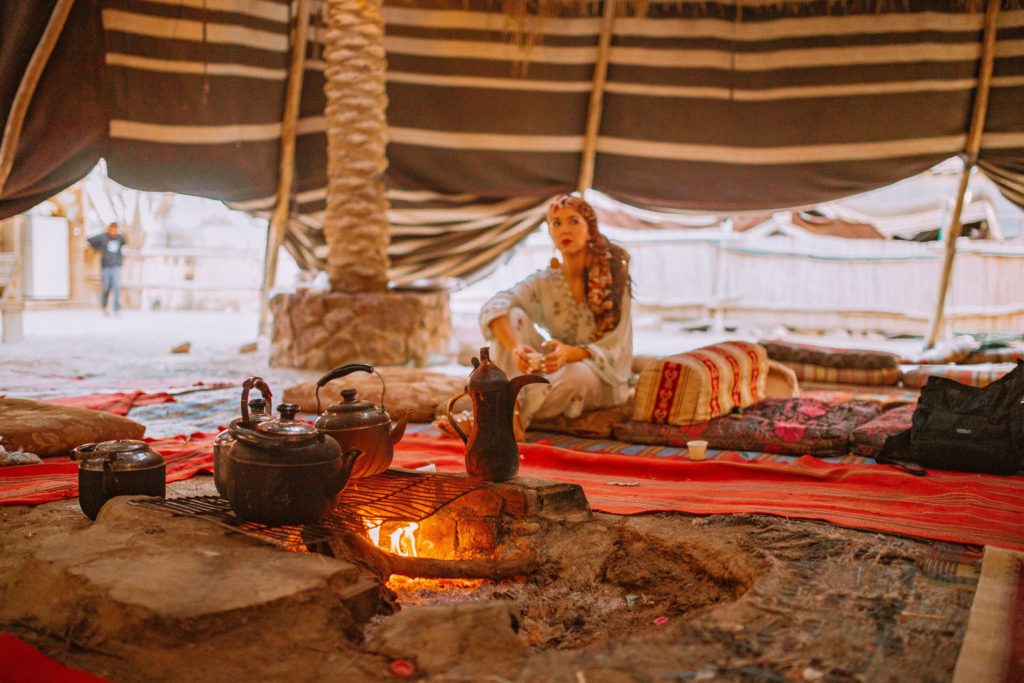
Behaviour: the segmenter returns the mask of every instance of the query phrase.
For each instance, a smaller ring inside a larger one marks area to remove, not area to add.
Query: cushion
[[[629,418],[632,408],[632,403],[625,405],[598,409],[585,412],[576,418],[571,418],[560,416],[550,419],[533,419],[529,427],[529,431],[544,431],[568,434],[585,438],[612,438],[614,426]]]
[[[411,409],[410,422],[432,422],[439,405],[442,413],[450,397],[463,391],[469,376],[469,368],[464,378],[410,367],[376,367],[384,379],[385,391],[385,410],[396,419],[405,409]],[[380,403],[382,383],[380,378],[373,374],[358,372],[330,382],[320,390],[321,410],[339,401],[341,389],[349,387],[355,388],[359,399]],[[284,389],[283,401],[299,405],[302,411],[312,413],[316,412],[316,381],[309,381]],[[469,408],[468,400],[464,399],[456,405],[459,410]]]
[[[873,458],[880,452],[887,438],[910,428],[912,424],[912,416],[917,404],[913,403],[894,408],[886,411],[874,419],[857,427],[852,433],[850,451],[855,455]]]
[[[701,424],[681,425],[657,424],[632,420],[618,424],[613,432],[618,440],[638,443],[683,446],[690,440],[701,439],[708,441],[709,448],[789,454],[844,455],[849,451],[850,436],[854,429],[878,416],[882,410],[877,402],[855,401],[832,403],[817,399],[794,398],[790,399],[767,399],[739,413],[717,418]]]
[[[907,364],[940,364],[957,363],[963,361],[979,348],[979,343],[971,337],[961,337],[950,343],[938,344],[930,349],[915,353],[905,353],[901,358],[901,362]]]
[[[1011,344],[1010,345],[992,346],[984,346],[973,352],[967,357],[959,362],[966,364],[1016,362],[1024,359],[1024,344]]]
[[[145,434],[145,426],[125,417],[88,409],[58,406],[26,399],[0,398],[0,434],[4,448],[14,451],[19,449],[42,456],[65,456],[72,448],[86,443],[118,439],[139,439]]]
[[[791,365],[801,364],[833,368],[850,368],[867,370],[882,369],[898,369],[900,359],[896,354],[875,350],[822,347],[779,340],[762,341],[769,358]]]
[[[900,367],[871,369],[833,367],[792,362],[783,363],[792,370],[800,381],[839,384],[877,385],[893,385],[898,383],[901,377]]]
[[[963,384],[978,387],[984,387],[1010,372],[1016,367],[1016,363],[1002,363],[998,364],[960,365],[926,365],[906,370],[903,374],[903,382],[904,386],[919,388],[924,387],[930,377],[936,376],[948,378]]]
[[[675,425],[701,423],[729,412],[736,408],[743,408],[764,399],[769,360],[763,347],[747,342],[731,341],[704,347],[678,355],[658,359],[646,366],[640,374],[636,389],[632,420]]]
[[[795,371],[778,361],[769,360],[768,364],[769,370],[765,387],[765,398],[792,398],[800,395],[799,383]]]

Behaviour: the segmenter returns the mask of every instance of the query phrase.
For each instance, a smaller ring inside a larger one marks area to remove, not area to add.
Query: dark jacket
[[[126,242],[125,238],[119,234],[112,237],[105,232],[89,238],[87,240],[90,246],[101,253],[101,268],[121,267],[122,263],[122,249]]]

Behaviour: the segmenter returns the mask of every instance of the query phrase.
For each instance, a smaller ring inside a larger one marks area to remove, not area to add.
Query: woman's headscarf
[[[594,342],[617,327],[621,319],[623,295],[629,285],[628,261],[630,255],[621,247],[610,243],[599,230],[596,215],[592,207],[581,198],[565,194],[556,197],[548,207],[548,223],[554,210],[567,207],[579,213],[587,223],[588,233],[587,253],[584,271],[585,300],[593,314],[595,322]]]

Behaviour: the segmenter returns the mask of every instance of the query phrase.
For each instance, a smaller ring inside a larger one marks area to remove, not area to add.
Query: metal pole
[[[268,329],[269,308],[269,293],[275,282],[278,253],[286,232],[295,166],[295,145],[300,105],[309,22],[309,0],[297,0],[297,14],[282,124],[279,163],[279,179],[276,205],[269,224],[260,301],[259,332],[264,334]]]
[[[970,127],[963,156],[964,164],[959,184],[955,207],[952,213],[950,226],[944,235],[945,251],[936,306],[930,330],[924,348],[931,348],[936,343],[943,320],[945,304],[952,273],[953,263],[956,251],[956,243],[962,232],[962,211],[971,171],[977,163],[988,104],[992,72],[994,63],[998,16],[1001,0],[987,0],[983,34],[982,53],[977,86]]]

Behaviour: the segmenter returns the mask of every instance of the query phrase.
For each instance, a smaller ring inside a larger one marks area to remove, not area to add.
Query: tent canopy
[[[592,186],[613,198],[645,208],[751,211],[807,205],[870,190],[916,174],[964,150],[981,53],[983,12],[934,0],[906,0],[878,10],[877,4],[816,1],[730,2],[649,2],[643,15],[625,14],[612,20]],[[251,211],[269,211],[275,199],[293,5],[286,1],[76,0],[29,108],[12,172],[0,194],[0,217],[23,211],[83,176],[102,155],[112,178],[131,188],[199,194]],[[602,28],[602,4],[582,5],[593,15],[548,17],[536,24],[536,40],[524,51],[509,38],[509,17],[487,0],[385,0],[389,147],[393,279],[477,273],[537,226],[549,195],[577,189]],[[323,5],[314,3],[298,127],[294,205],[286,246],[303,267],[323,267],[326,170]],[[1013,0],[999,13],[995,63],[979,164],[1011,200],[1024,205],[1024,10]],[[0,117],[6,113],[57,0],[0,5]]]

